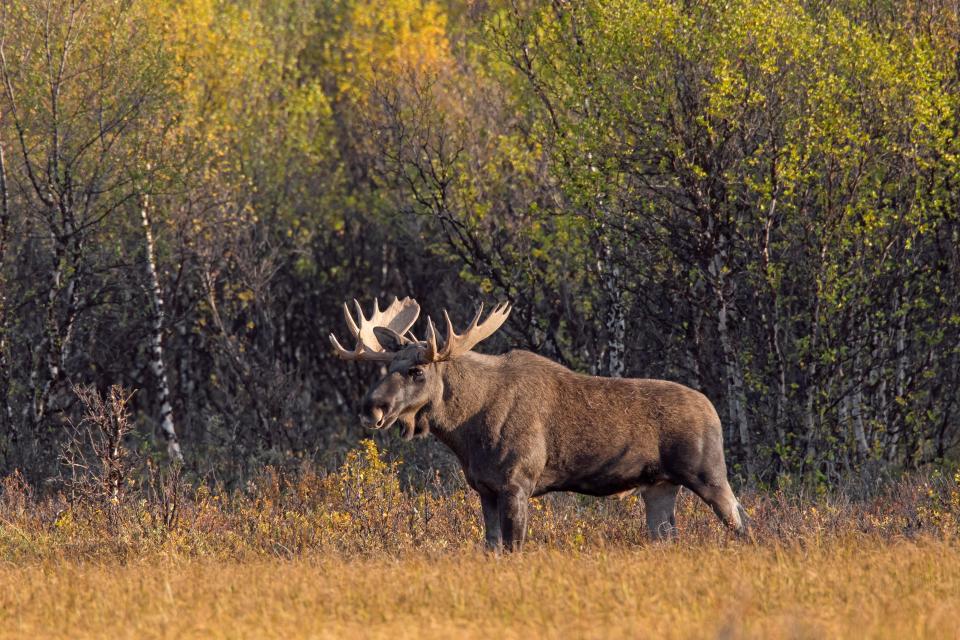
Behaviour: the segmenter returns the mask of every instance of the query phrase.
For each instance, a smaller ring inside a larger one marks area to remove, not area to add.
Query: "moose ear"
[[[372,329],[379,343],[388,351],[398,351],[411,342],[389,327],[378,326]]]

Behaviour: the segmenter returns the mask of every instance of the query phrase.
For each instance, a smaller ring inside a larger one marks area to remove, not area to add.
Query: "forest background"
[[[955,3],[932,0],[847,1],[682,1],[238,0],[4,0],[0,19],[0,472],[39,486],[66,480],[96,457],[80,397],[118,385],[133,391],[127,447],[152,465],[180,455],[188,477],[236,488],[264,468],[335,467],[365,434],[354,419],[358,401],[379,371],[334,359],[326,335],[341,331],[343,300],[412,295],[435,318],[444,307],[461,323],[479,302],[511,301],[515,312],[485,350],[530,349],[584,373],[673,379],[706,392],[722,415],[730,470],[737,485],[821,487],[852,478],[873,480],[957,459],[960,428],[960,21]],[[380,434],[422,479],[452,462],[437,443],[404,443]]]

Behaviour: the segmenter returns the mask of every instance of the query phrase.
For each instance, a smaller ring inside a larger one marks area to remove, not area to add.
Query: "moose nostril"
[[[363,424],[369,427],[374,427],[378,428],[382,426],[385,414],[385,412],[378,406],[374,406],[371,408],[365,408],[365,410],[360,417]]]

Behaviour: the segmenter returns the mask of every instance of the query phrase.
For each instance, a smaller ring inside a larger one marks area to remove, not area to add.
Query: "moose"
[[[399,422],[405,438],[432,434],[457,455],[469,486],[480,495],[487,548],[519,550],[525,541],[528,499],[550,492],[569,491],[596,496],[623,495],[639,489],[645,505],[648,534],[652,540],[676,538],[675,503],[681,485],[703,499],[725,524],[741,536],[748,532],[747,516],[728,483],[720,419],[711,402],[702,394],[678,383],[652,379],[607,378],[580,374],[532,352],[516,350],[497,356],[476,353],[472,349],[499,329],[510,315],[510,304],[498,304],[481,323],[482,305],[464,332],[457,334],[445,310],[446,338],[439,343],[437,329],[429,316],[423,341],[410,331],[420,314],[419,303],[408,297],[380,309],[376,298],[369,319],[354,299],[359,325],[344,303],[345,321],[356,342],[353,351],[345,349],[331,332],[330,341],[342,360],[380,362],[387,372],[366,394],[359,417],[364,427],[384,430]]]

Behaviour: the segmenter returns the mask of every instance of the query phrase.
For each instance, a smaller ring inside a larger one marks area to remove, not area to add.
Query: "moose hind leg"
[[[684,484],[708,504],[713,510],[717,517],[741,537],[747,536],[749,532],[749,527],[744,509],[740,504],[725,477],[714,481],[705,481],[699,478],[694,478]]]
[[[648,534],[651,540],[674,539],[676,535],[675,508],[676,500],[680,486],[669,482],[661,482],[642,490],[642,496],[644,501]]]

